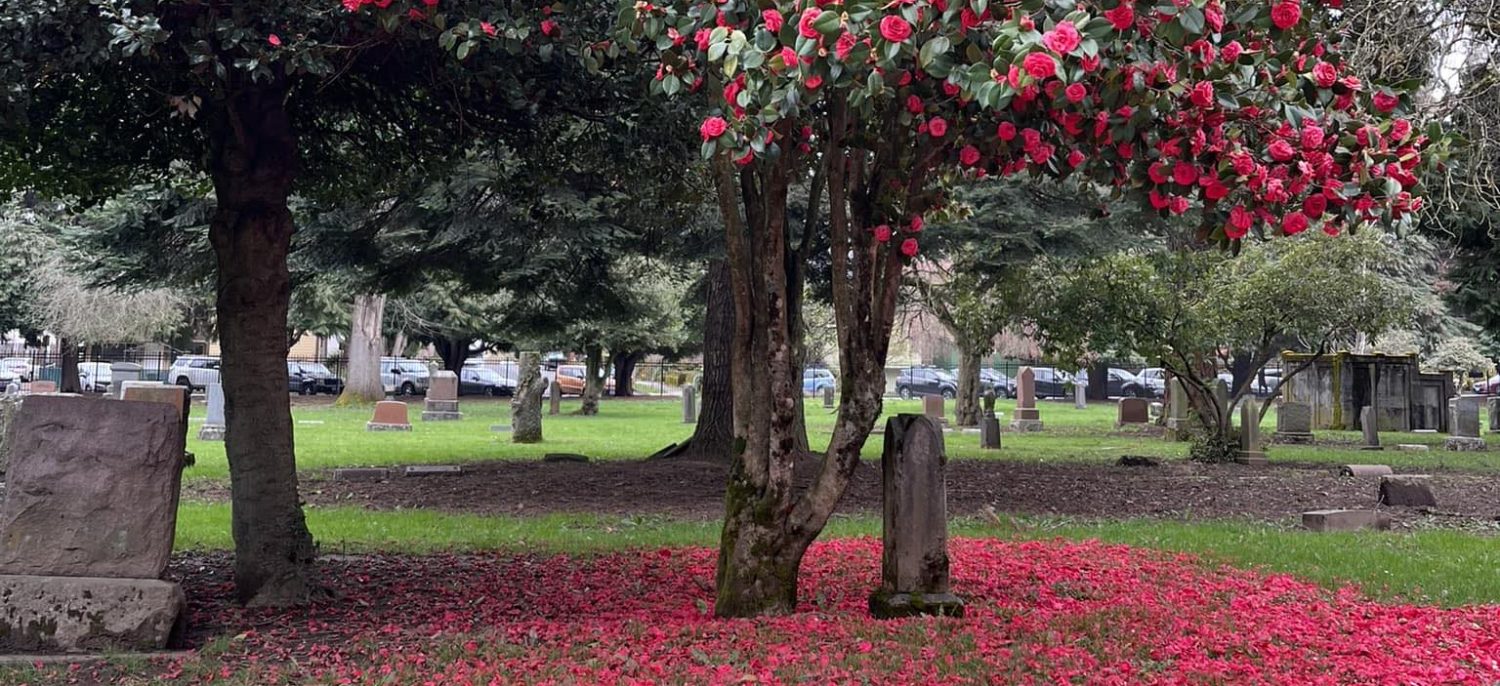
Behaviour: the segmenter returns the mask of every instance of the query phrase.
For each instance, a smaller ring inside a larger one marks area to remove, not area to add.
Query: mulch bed
[[[1379,478],[1340,477],[1330,465],[1276,465],[1266,468],[1169,461],[1157,467],[1125,467],[1095,464],[1045,464],[955,459],[948,465],[948,508],[954,516],[974,515],[992,509],[1003,513],[1109,518],[1165,517],[1199,519],[1232,518],[1282,520],[1312,509],[1375,507]],[[618,514],[660,514],[689,518],[716,518],[722,514],[725,467],[716,463],[670,460],[608,461],[583,464],[504,461],[471,463],[458,476],[392,477],[383,481],[330,480],[324,472],[303,481],[303,497],[315,506],[356,505],[378,510],[419,508],[481,514],[533,514],[567,512]],[[1500,477],[1472,473],[1434,472],[1432,480],[1441,513],[1459,516],[1443,518],[1445,522],[1494,522],[1500,515]],[[840,507],[841,512],[878,512],[881,495],[878,463],[866,462],[860,466]],[[192,484],[188,489],[192,498],[227,501],[227,489],[216,484]],[[798,468],[799,485],[811,481],[816,465],[811,459]],[[1421,513],[1397,511],[1397,524],[1433,519]]]

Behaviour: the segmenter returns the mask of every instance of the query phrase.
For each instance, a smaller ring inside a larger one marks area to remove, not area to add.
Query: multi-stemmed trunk
[[[383,317],[386,296],[375,294],[361,294],[354,297],[350,335],[347,347],[347,378],[338,404],[374,403],[384,399],[385,391],[380,372],[380,360],[384,342],[382,334]]]
[[[827,167],[833,295],[842,373],[839,408],[830,442],[810,486],[799,493],[793,486],[793,467],[805,453],[797,447],[795,412],[803,376],[795,352],[786,271],[786,206],[788,185],[801,160],[792,152],[739,169],[721,155],[713,170],[726,232],[735,319],[731,344],[735,433],[734,454],[725,496],[726,510],[718,562],[716,615],[745,616],[791,612],[796,607],[798,568],[807,548],[825,526],[859,462],[859,454],[882,409],[883,372],[903,264],[894,244],[878,244],[866,227],[895,220],[876,198],[898,179],[917,189],[923,188],[923,162],[905,169],[895,154],[905,142],[896,118],[874,153],[846,150],[850,128],[847,112],[836,97],[829,113],[831,134],[819,162]],[[921,199],[907,193],[906,211],[920,212]],[[790,139],[792,121],[778,123],[783,138]]]
[[[225,395],[227,455],[230,469],[236,588],[240,600],[255,605],[282,605],[306,602],[315,590],[310,576],[316,549],[299,503],[291,414],[285,374],[287,353],[285,334],[291,287],[287,262],[294,227],[288,204],[298,166],[296,141],[286,108],[287,87],[279,77],[251,84],[247,75],[210,114],[208,129],[210,149],[209,168],[218,204],[208,232],[217,262],[217,318],[222,347],[221,378]]]

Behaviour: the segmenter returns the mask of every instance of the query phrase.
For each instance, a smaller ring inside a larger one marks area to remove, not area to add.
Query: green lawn
[[[1104,522],[1060,519],[1002,518],[1000,522],[960,518],[951,524],[951,535],[980,537],[1097,539],[1135,546],[1192,553],[1239,566],[1257,566],[1333,586],[1354,582],[1375,598],[1447,605],[1500,602],[1500,575],[1490,572],[1500,566],[1500,548],[1493,538],[1455,532],[1317,534],[1265,524],[1228,522],[1196,523],[1155,520]],[[717,521],[675,519],[659,516],[629,517],[577,514],[526,517],[465,515],[418,511],[367,511],[356,508],[308,508],[308,522],[324,553],[496,550],[586,553],[625,549],[716,544],[719,528]],[[178,520],[178,548],[183,550],[230,549],[228,505],[184,502]],[[824,538],[880,535],[880,520],[874,516],[835,516],[823,534]]]
[[[425,463],[450,463],[503,459],[533,460],[548,452],[576,452],[598,459],[639,459],[691,435],[692,425],[682,424],[679,400],[605,401],[598,417],[573,417],[578,401],[564,401],[562,415],[544,417],[544,442],[539,445],[519,445],[509,442],[509,435],[490,431],[491,424],[508,423],[509,402],[466,400],[462,406],[466,419],[460,422],[415,422],[412,432],[367,432],[364,427],[370,416],[369,408],[300,407],[294,410],[298,465],[302,469]],[[1075,409],[1071,402],[1043,402],[1044,433],[1005,434],[1003,451],[981,451],[975,434],[950,434],[947,447],[951,457],[1040,461],[1110,462],[1126,454],[1162,457],[1186,457],[1187,445],[1114,431],[1115,405],[1095,403],[1085,410]],[[1386,451],[1376,455],[1357,450],[1359,435],[1354,432],[1323,432],[1320,437],[1349,441],[1349,447],[1273,446],[1268,452],[1273,460],[1335,464],[1376,461],[1398,467],[1471,469],[1500,471],[1500,440],[1490,439],[1495,451],[1487,453],[1457,453],[1441,451],[1443,436],[1432,434],[1382,434],[1384,444],[1427,443],[1436,449],[1425,453]],[[227,479],[223,443],[198,441],[194,435],[188,445],[198,463],[185,474],[188,479]],[[814,445],[826,444],[835,418],[815,399],[808,400],[808,423]],[[921,401],[886,400],[886,413],[921,412]],[[867,459],[878,459],[881,439],[874,435],[863,451]],[[1013,402],[1002,402],[997,408],[1008,417],[1013,414]],[[1274,427],[1274,413],[1263,424],[1267,436]],[[410,409],[414,419],[421,413],[419,400]]]

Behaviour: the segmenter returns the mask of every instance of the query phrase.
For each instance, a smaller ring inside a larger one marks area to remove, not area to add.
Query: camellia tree
[[[1444,156],[1447,143],[1400,118],[1409,96],[1348,74],[1339,56],[1331,6],[1293,0],[1049,1],[920,0],[824,2],[633,0],[622,9],[621,38],[659,58],[653,92],[706,98],[714,113],[701,122],[702,151],[712,167],[726,236],[735,313],[733,364],[736,453],[729,478],[718,568],[716,612],[723,617],[788,612],[796,605],[799,562],[841,498],[882,405],[883,372],[902,273],[919,251],[925,222],[944,210],[943,184],[954,175],[1015,174],[1074,176],[1141,199],[1163,214],[1201,213],[1204,238],[1233,243],[1251,234],[1294,234],[1319,226],[1338,231],[1364,223],[1401,221],[1422,207],[1417,179],[1425,161]],[[821,467],[805,492],[793,487],[795,409],[801,371],[793,363],[785,272],[788,187],[818,173],[826,182],[833,301],[840,348],[841,406]]]

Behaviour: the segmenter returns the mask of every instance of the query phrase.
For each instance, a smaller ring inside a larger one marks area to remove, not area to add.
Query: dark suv
[[[1071,394],[1074,380],[1071,374],[1051,367],[1033,367],[1035,387],[1035,395],[1039,398],[1062,398]]]
[[[288,388],[290,392],[306,395],[314,395],[322,393],[337,395],[342,392],[343,381],[335,375],[324,365],[319,363],[288,361],[287,365],[288,373]]]
[[[908,399],[918,396],[929,395],[938,395],[950,399],[955,398],[957,394],[957,379],[947,371],[935,368],[909,368],[901,371],[896,378],[895,387],[896,392],[900,397]]]

